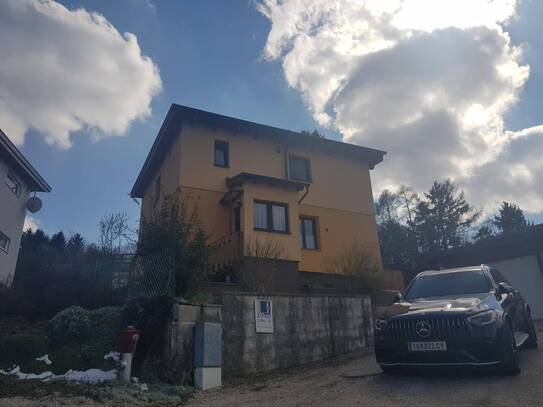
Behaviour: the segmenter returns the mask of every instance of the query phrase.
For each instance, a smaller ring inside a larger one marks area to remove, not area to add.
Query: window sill
[[[254,231],[271,233],[278,234],[287,235],[291,235],[290,231],[278,231],[269,229],[255,228],[254,227]]]
[[[219,168],[229,169],[230,167],[231,166],[227,165],[226,166],[214,164],[214,167]]]
[[[314,252],[319,252],[321,251],[320,248],[311,249],[307,248],[303,248],[302,246],[301,250],[305,251]]]

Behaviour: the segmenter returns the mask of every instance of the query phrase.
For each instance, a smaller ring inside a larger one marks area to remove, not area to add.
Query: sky
[[[465,191],[468,201],[490,215],[503,199],[519,204],[534,221],[543,220],[543,38],[538,32],[543,4],[535,0],[369,0],[365,1],[329,0],[234,0],[228,1],[94,0],[1,0],[0,5],[0,126],[53,187],[51,194],[40,194],[45,206],[26,223],[49,232],[81,233],[90,241],[96,240],[98,220],[105,214],[125,211],[136,226],[140,207],[128,195],[171,102],[293,130],[317,129],[328,137],[388,151],[384,161],[372,173],[374,193],[406,183],[420,192],[427,190],[433,180],[451,178]]]

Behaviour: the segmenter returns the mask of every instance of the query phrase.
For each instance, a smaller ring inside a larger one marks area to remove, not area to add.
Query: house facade
[[[183,198],[197,206],[199,217],[203,227],[217,248],[223,244],[229,254],[233,244],[241,251],[241,255],[250,257],[270,246],[280,249],[282,261],[290,271],[313,273],[328,273],[330,261],[356,242],[380,263],[380,256],[370,177],[370,170],[383,160],[385,152],[267,126],[177,105],[172,105],[130,195],[142,199],[141,215],[144,219],[160,206],[163,197],[179,189]]]
[[[50,192],[51,188],[38,173],[9,139],[0,129],[0,259],[0,283],[9,287],[12,283],[16,265],[26,212],[27,199],[32,192]]]

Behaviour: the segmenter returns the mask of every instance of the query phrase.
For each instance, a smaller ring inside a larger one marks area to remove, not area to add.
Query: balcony
[[[242,261],[243,255],[243,232],[234,232],[214,242],[210,246],[210,252],[206,264],[207,280],[213,282],[237,282],[236,271]]]

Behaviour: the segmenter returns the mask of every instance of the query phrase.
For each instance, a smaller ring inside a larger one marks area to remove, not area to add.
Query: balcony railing
[[[211,244],[210,251],[207,262],[207,277],[209,281],[228,281],[235,277],[235,267],[241,262],[243,255],[243,232],[235,232],[216,241]]]

